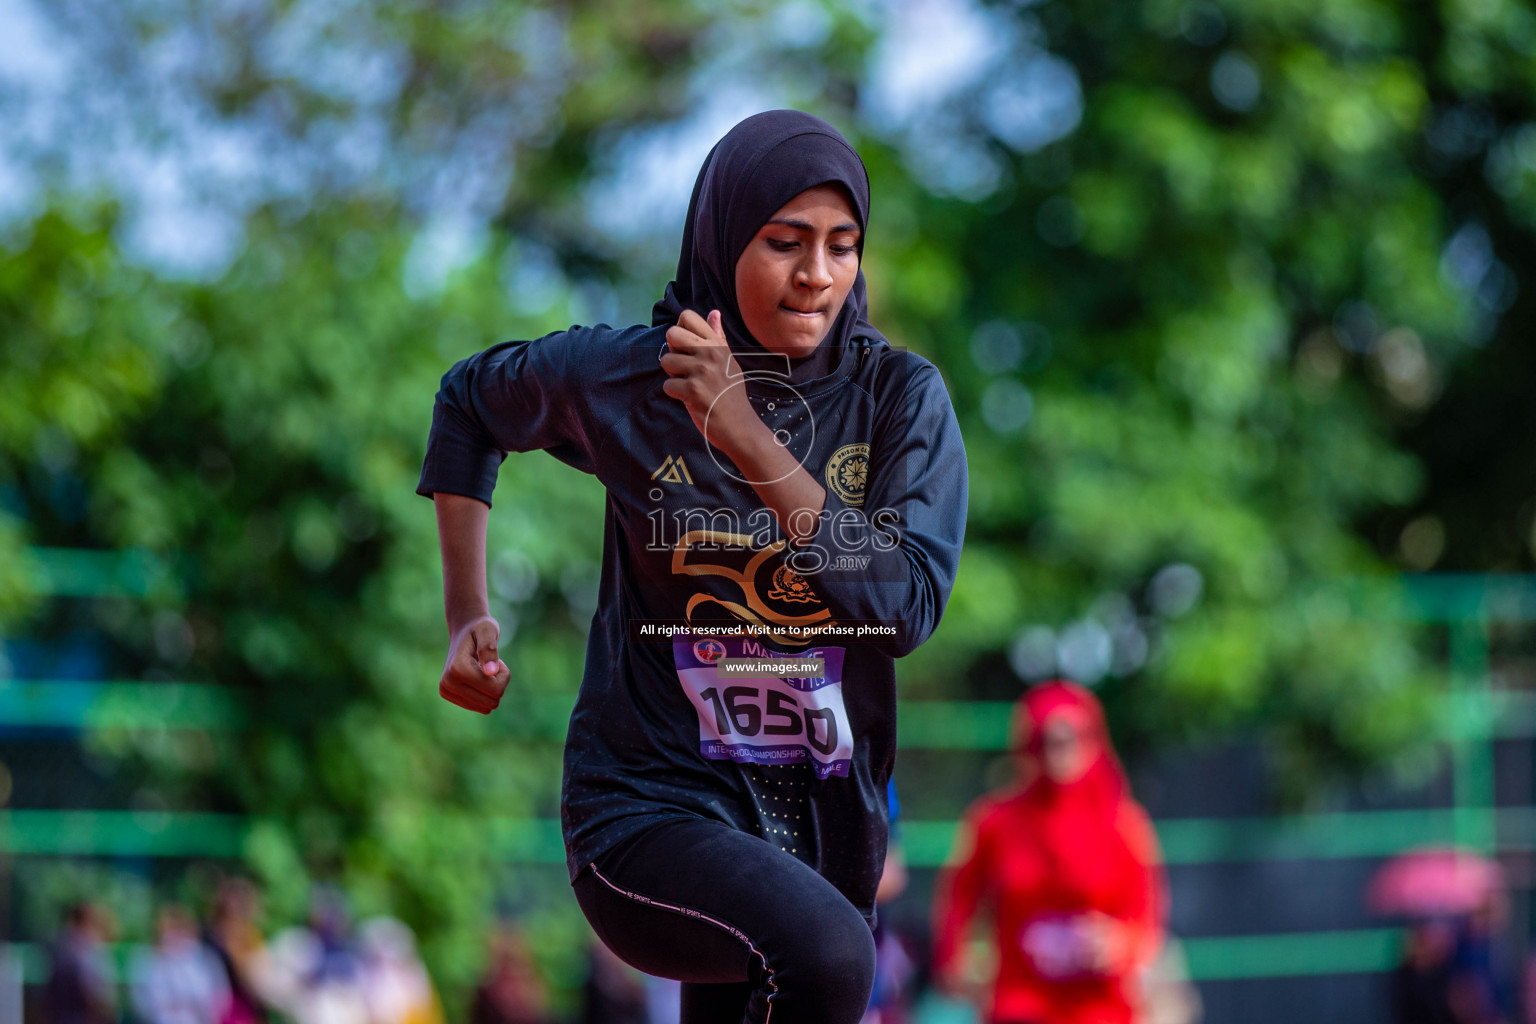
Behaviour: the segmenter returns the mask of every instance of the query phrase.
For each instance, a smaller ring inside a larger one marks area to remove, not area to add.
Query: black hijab
[[[652,326],[673,325],[687,308],[707,317],[708,311],[719,308],[726,336],[744,372],[783,375],[787,364],[789,381],[797,383],[824,376],[835,370],[853,338],[885,340],[867,319],[866,291],[862,268],[830,330],[814,353],[796,362],[766,351],[746,328],[737,303],[733,270],[742,252],[764,223],[787,202],[812,186],[840,183],[848,193],[860,228],[858,251],[862,258],[869,203],[868,176],[862,161],[846,140],[826,122],[797,110],[773,110],[750,116],[731,129],[708,154],[695,183],[685,222],[677,274],[653,309]]]

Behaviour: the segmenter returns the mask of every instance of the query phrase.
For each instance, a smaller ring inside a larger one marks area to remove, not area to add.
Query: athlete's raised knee
[[[819,914],[806,930],[800,941],[769,965],[776,985],[781,991],[780,1002],[821,1007],[827,1024],[856,1023],[863,1017],[873,984],[875,968],[875,946],[871,932],[861,916],[850,906],[844,906],[845,913]]]

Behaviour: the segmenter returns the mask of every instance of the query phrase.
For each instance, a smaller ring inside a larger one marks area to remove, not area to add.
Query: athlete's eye
[[[798,246],[798,242],[794,241],[775,239],[768,239],[768,244],[774,249],[778,251],[788,251]]]

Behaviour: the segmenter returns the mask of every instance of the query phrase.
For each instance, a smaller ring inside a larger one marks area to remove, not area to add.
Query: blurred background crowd
[[[965,435],[972,485],[967,548],[943,627],[899,669],[903,891],[887,905],[888,953],[908,959],[912,1019],[969,1021],[989,966],[932,985],[933,910],[966,847],[966,808],[1013,777],[1012,707],[1029,686],[1063,676],[1092,689],[1153,834],[1164,880],[1172,1004],[1212,1022],[1529,1020],[1524,972],[1536,935],[1536,397],[1536,11],[1527,0],[598,0],[0,0],[0,1020],[42,1020],[45,991],[112,970],[114,1013],[153,1016],[157,990],[238,991],[238,947],[292,952],[289,977],[390,975],[428,1019],[467,1020],[486,979],[569,1021],[603,977],[619,1002],[665,997],[597,956],[567,888],[557,822],[560,751],[596,593],[601,486],[539,455],[507,462],[491,527],[491,593],[513,679],[501,713],[481,720],[436,697],[444,645],[434,517],[413,491],[438,378],[450,363],[495,342],[597,321],[642,323],[670,274],[693,176],[712,141],[748,112],[789,105],[826,117],[854,141],[870,167],[873,199],[865,260],[874,323],[942,369]],[[279,980],[251,1003],[255,1013],[303,1014]],[[228,908],[259,891],[262,914]],[[247,938],[219,939],[234,912]]]
[[[307,921],[267,937],[261,928],[261,899],[247,878],[222,879],[203,925],[182,905],[167,903],[158,908],[153,943],[131,946],[114,945],[116,925],[109,907],[86,900],[71,904],[49,953],[46,980],[31,1010],[36,1019],[73,1024],[248,1024],[284,1020],[300,1024],[443,1024],[444,1007],[417,950],[412,929],[396,919],[381,916],[355,923],[343,892],[317,886]],[[490,934],[483,969],[464,1018],[477,1024],[540,1024],[568,1018],[551,1014],[546,988],[534,967],[524,937],[508,923]],[[639,975],[616,961],[594,940],[579,1018],[585,1024],[647,1024],[646,988]]]

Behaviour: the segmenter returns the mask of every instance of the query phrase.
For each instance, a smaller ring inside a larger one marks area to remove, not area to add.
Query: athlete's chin
[[[763,342],[765,348],[772,352],[786,356],[793,360],[805,358],[815,352],[825,337],[825,331],[794,337],[777,337]]]

